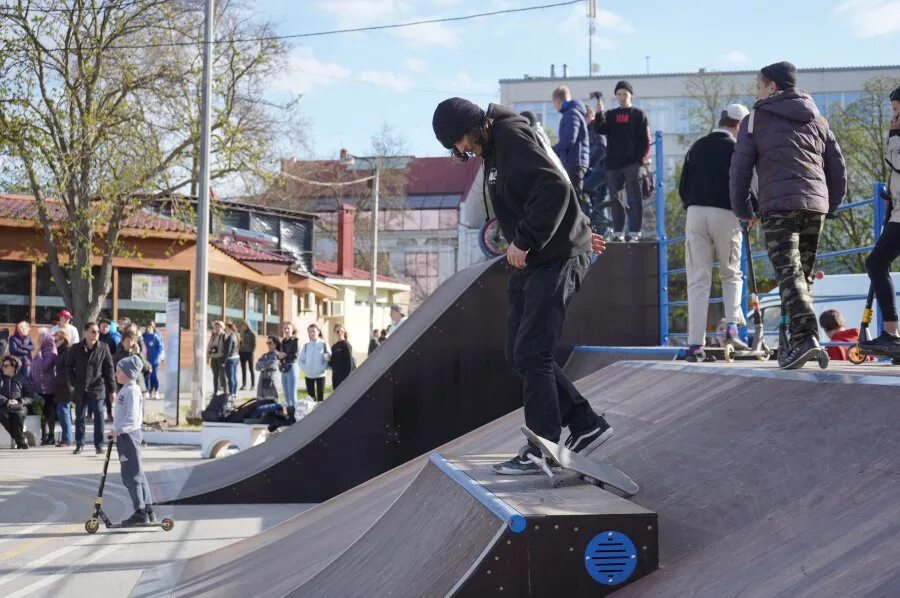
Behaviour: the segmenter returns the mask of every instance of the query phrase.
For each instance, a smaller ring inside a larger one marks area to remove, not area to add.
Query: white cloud
[[[315,8],[332,16],[339,27],[346,28],[375,25],[381,25],[394,22],[397,15],[401,15],[409,9],[410,2],[406,0],[317,0],[314,4]]]
[[[378,71],[368,70],[362,72],[359,76],[359,80],[391,89],[401,93],[407,92],[412,88],[413,82],[409,77],[402,75],[398,75],[389,71]]]
[[[749,63],[749,58],[743,51],[737,50],[731,50],[722,56],[722,60],[727,63],[733,65],[741,65]]]
[[[620,15],[611,11],[603,9],[598,9],[595,24],[595,29],[592,42],[595,48],[601,50],[609,50],[617,48],[618,44],[607,35],[601,35],[601,32],[623,34],[630,34],[634,32],[634,28]],[[584,7],[580,4],[573,7],[569,12],[568,16],[557,24],[556,29],[564,38],[587,39],[588,21]]]
[[[293,52],[283,73],[273,83],[273,88],[296,93],[306,93],[312,89],[332,85],[349,78],[351,71],[337,63],[322,61],[315,57],[313,52],[310,48],[301,47]]]
[[[405,59],[404,63],[407,70],[418,73],[426,71],[428,67],[428,63],[421,59],[413,57]]]
[[[451,48],[459,46],[459,37],[455,29],[453,29],[442,23],[428,23],[426,24],[400,28],[393,30],[395,35],[400,38],[417,45],[430,45]],[[425,20],[420,18],[410,18],[409,21]]]
[[[460,71],[454,78],[442,83],[448,89],[464,93],[480,94],[485,95],[497,93],[497,84],[494,82],[478,81],[473,79],[467,71]]]
[[[900,0],[846,0],[834,8],[833,13],[841,16],[849,25],[853,35],[858,38],[869,38],[878,37],[900,32]]]
[[[598,9],[596,18],[597,28],[601,30],[616,31],[624,33],[634,33],[633,27],[625,21],[623,17],[611,11],[603,9]],[[582,7],[578,7],[579,12],[583,12]]]

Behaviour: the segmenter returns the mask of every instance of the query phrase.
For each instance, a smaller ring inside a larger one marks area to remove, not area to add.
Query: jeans
[[[236,395],[237,391],[237,370],[239,359],[236,357],[227,359],[225,366],[227,385],[229,395]]]
[[[240,352],[239,354],[241,367],[242,381],[242,387],[247,387],[247,369],[249,368],[251,384],[249,388],[253,388],[256,384],[255,376],[255,372],[253,360],[253,352]]]
[[[145,374],[144,375],[145,381],[145,385],[147,392],[157,392],[159,389],[159,377],[158,379],[159,364],[157,363],[155,364],[151,364],[151,371]]]
[[[142,434],[139,429],[131,432],[117,435],[116,442],[120,463],[122,481],[130,495],[135,511],[143,510],[148,506],[152,505],[152,498],[149,485],[143,469],[140,452]]]
[[[311,399],[318,402],[324,401],[324,395],[325,377],[320,378],[305,378],[305,380],[307,391]]]
[[[560,258],[549,263],[517,270],[511,275],[508,286],[508,311],[505,348],[506,359],[523,379],[524,412],[526,425],[536,434],[554,442],[559,442],[562,426],[567,426],[572,433],[580,433],[591,429],[599,424],[599,417],[558,366],[553,358],[553,348],[560,336],[566,316],[566,309],[572,295],[578,291],[590,265],[590,255],[585,254],[570,258]]]
[[[297,401],[297,386],[299,374],[299,367],[297,363],[292,363],[288,371],[282,373],[282,385],[285,396],[285,405],[289,407],[296,407]]]
[[[67,403],[56,405],[57,415],[57,420],[61,429],[60,442],[67,443],[72,443],[72,425],[70,411],[70,405],[67,401]]]
[[[640,164],[634,163],[623,168],[607,170],[607,183],[611,197],[616,200],[611,205],[615,232],[625,232],[626,211],[627,206],[629,232],[640,232],[642,227],[643,201],[639,177],[640,173]],[[624,186],[626,198],[622,199],[621,193]]]
[[[104,440],[104,399],[85,396],[81,404],[76,406],[75,439],[76,445],[83,446],[85,434],[85,421],[86,409],[90,408],[93,416],[93,444],[98,448],[102,447]]]
[[[223,391],[227,390],[227,385],[225,379],[225,367],[224,369],[225,362],[224,358],[210,358],[210,366],[212,373],[214,388],[214,395],[218,395],[221,388]]]
[[[866,269],[879,306],[885,322],[898,322],[898,314],[896,306],[894,285],[890,276],[890,265],[900,254],[900,223],[894,222],[888,222],[865,263]]]

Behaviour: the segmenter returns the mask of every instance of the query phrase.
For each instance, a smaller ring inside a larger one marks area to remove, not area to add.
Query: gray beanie
[[[120,360],[117,366],[129,380],[135,380],[142,373],[143,367],[143,362],[137,355],[133,355]]]

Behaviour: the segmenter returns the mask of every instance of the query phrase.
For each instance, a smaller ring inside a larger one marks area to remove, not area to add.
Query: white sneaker
[[[640,231],[639,232],[635,232],[629,233],[628,238],[627,237],[628,242],[640,242],[642,235]]]
[[[625,236],[624,232],[617,232],[612,234],[612,241],[615,242],[625,242]]]

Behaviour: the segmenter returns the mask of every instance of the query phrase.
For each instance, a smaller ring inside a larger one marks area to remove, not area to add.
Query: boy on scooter
[[[143,399],[137,378],[142,375],[143,363],[140,357],[133,355],[120,360],[116,368],[116,382],[122,386],[116,397],[113,426],[120,463],[122,480],[131,497],[135,511],[129,518],[122,521],[122,528],[153,522],[155,518],[151,507],[152,499],[148,482],[143,470],[140,449],[142,439],[143,407],[142,403]]]

